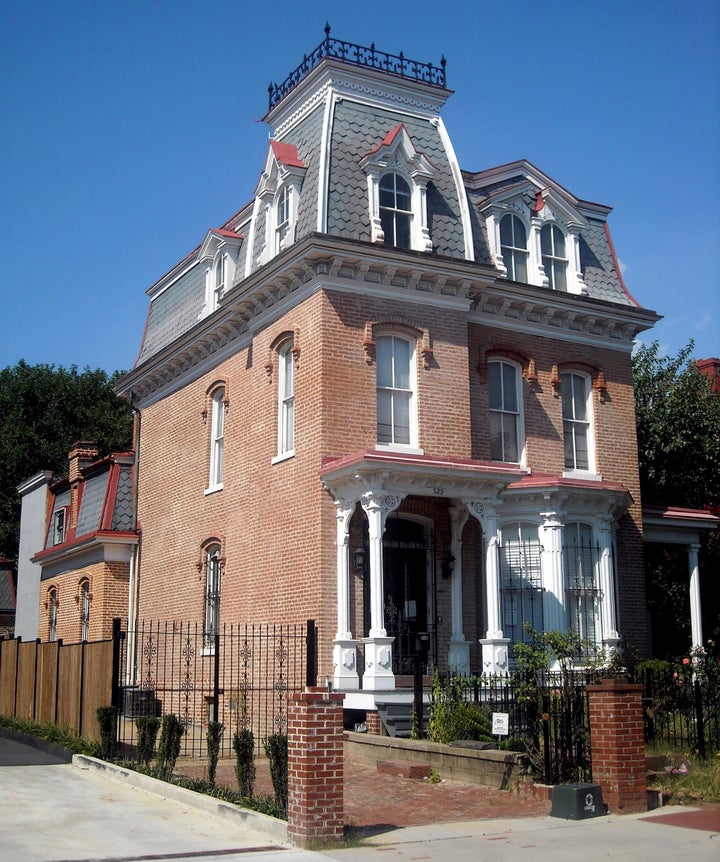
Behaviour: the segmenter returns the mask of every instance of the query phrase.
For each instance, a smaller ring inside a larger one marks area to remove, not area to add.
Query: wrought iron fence
[[[534,673],[517,672],[508,676],[503,675],[493,676],[484,675],[474,680],[473,699],[491,712],[508,714],[509,739],[516,750],[521,750],[528,754],[533,772],[546,784],[592,781],[592,775],[588,700],[586,686],[594,681],[593,674],[583,671]]]
[[[702,653],[692,659],[688,658],[672,662],[658,661],[641,668],[636,675],[636,680],[644,685],[643,705],[645,738],[646,742],[694,752],[703,757],[713,752],[720,752],[720,667],[716,658]]]
[[[208,720],[220,721],[225,725],[220,756],[231,755],[234,732],[243,729],[252,730],[259,752],[263,741],[273,733],[286,732],[288,698],[308,685],[315,685],[317,674],[317,631],[313,620],[303,625],[223,625],[209,642],[201,624],[170,621],[145,621],[126,633],[120,671],[118,741],[125,749],[135,745],[137,734],[135,719],[142,715],[177,715],[185,727],[180,756],[201,756],[206,752]]]

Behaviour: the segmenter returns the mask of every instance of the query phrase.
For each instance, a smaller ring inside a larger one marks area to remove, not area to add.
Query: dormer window
[[[410,186],[403,177],[396,173],[387,173],[381,178],[379,188],[379,202],[380,220],[386,244],[403,248],[411,248],[411,227],[412,215]]]
[[[66,515],[67,511],[66,506],[55,510],[53,517],[53,545],[61,544],[65,541],[66,523]]]
[[[232,286],[240,250],[243,240],[243,236],[234,231],[223,229],[210,229],[207,234],[201,246],[198,256],[198,263],[205,266],[205,285],[204,302],[198,318],[202,319],[217,309],[225,295]]]
[[[567,291],[567,263],[565,240],[565,235],[556,224],[547,223],[542,226],[540,235],[541,241],[542,264],[551,288],[560,291]]]
[[[214,289],[214,307],[217,307],[225,292],[226,276],[227,263],[225,254],[219,254],[213,269]]]
[[[429,231],[427,213],[427,183],[434,178],[435,169],[424,155],[417,151],[404,125],[399,125],[385,136],[382,142],[361,160],[360,165],[367,175],[370,228],[371,241],[397,247],[427,252],[432,251],[433,246]]]
[[[502,258],[507,272],[507,277],[512,280],[522,282],[527,282],[528,267],[527,262],[528,257],[527,234],[524,224],[519,217],[513,214],[507,214],[500,220],[500,238]]]
[[[288,236],[290,227],[290,193],[287,186],[284,184],[278,192],[276,207],[275,246],[275,252],[277,253],[283,249],[285,240]]]

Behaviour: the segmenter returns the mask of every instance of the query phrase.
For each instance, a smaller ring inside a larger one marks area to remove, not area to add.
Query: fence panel
[[[81,736],[100,742],[100,731],[97,719],[97,709],[102,706],[109,706],[112,702],[112,681],[113,641],[100,641],[84,644],[84,655],[82,685],[82,706],[80,718]]]
[[[57,692],[57,723],[66,727],[76,734],[80,733],[83,654],[84,644],[79,643],[70,645],[63,645],[59,655],[58,685]]]
[[[15,716],[15,696],[17,673],[17,662],[19,641],[18,639],[0,641],[0,715]]]
[[[15,717],[33,720],[35,708],[35,684],[37,645],[36,641],[20,642],[18,649],[18,656],[16,690]]]
[[[39,722],[54,722],[56,716],[57,698],[58,667],[60,643],[56,641],[38,644],[35,720]]]

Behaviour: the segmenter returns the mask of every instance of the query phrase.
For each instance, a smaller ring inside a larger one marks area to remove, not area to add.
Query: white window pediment
[[[207,233],[198,253],[198,263],[205,266],[205,292],[204,303],[198,318],[204,318],[216,309],[224,295],[231,287],[234,281],[236,267],[243,240],[243,235],[223,229],[211,229]]]
[[[300,194],[307,169],[299,157],[294,145],[271,140],[265,166],[256,190],[256,213],[264,212],[265,226],[264,244],[258,262],[264,263],[294,243],[298,213]]]
[[[427,214],[427,184],[435,176],[435,169],[427,158],[416,149],[405,127],[401,124],[388,133],[380,144],[361,160],[360,165],[366,174],[368,182],[369,210],[371,234],[371,242],[382,242],[421,251],[432,251],[432,241],[429,234]],[[396,222],[399,216],[406,224],[391,236],[386,236],[386,227]],[[387,215],[390,211],[398,213],[398,217],[388,220]]]
[[[579,238],[581,230],[587,223],[584,217],[551,188],[542,188],[530,180],[520,186],[514,185],[503,192],[493,195],[481,210],[485,218],[494,263],[505,277],[514,278],[512,267],[508,268],[508,254],[501,236],[501,224],[505,215],[512,214],[520,219],[526,231],[526,248],[527,258],[526,277],[527,283],[573,293],[585,293],[585,286],[580,264]]]

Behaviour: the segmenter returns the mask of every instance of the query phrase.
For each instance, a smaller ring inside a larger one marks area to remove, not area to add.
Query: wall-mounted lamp
[[[451,577],[454,570],[455,558],[452,554],[447,554],[443,561],[441,569],[442,577],[446,579]]]
[[[352,557],[353,563],[353,567],[354,571],[359,573],[364,571],[365,557],[365,551],[363,547],[357,547],[353,553]]]

